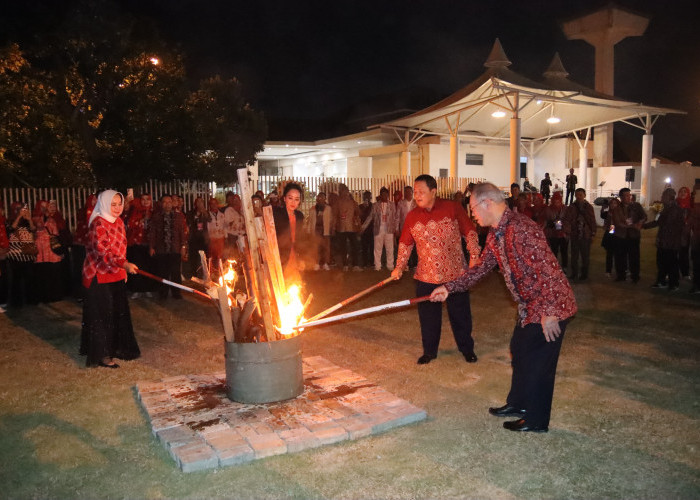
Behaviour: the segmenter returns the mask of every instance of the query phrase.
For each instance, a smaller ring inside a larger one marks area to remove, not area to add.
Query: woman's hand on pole
[[[129,273],[132,274],[136,274],[138,269],[138,267],[134,264],[127,261],[126,261],[122,267]]]

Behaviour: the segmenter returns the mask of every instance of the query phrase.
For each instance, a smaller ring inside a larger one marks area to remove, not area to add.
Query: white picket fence
[[[388,187],[391,196],[397,190],[402,190],[406,186],[413,186],[414,177],[406,176],[387,176],[382,178],[308,177],[261,176],[251,182],[252,191],[261,190],[265,196],[274,191],[281,194],[282,186],[289,182],[294,182],[301,185],[305,192],[301,207],[302,212],[306,215],[315,203],[315,197],[318,192],[333,193],[338,193],[340,184],[345,184],[356,201],[361,204],[363,192],[367,191],[371,192],[373,201],[378,195],[382,187]],[[478,183],[484,179],[472,178],[437,178],[438,190],[438,196],[450,200],[456,191],[463,192],[470,182]],[[224,191],[238,192],[237,186],[219,188]]]
[[[7,217],[9,217],[9,206],[16,201],[27,204],[32,211],[39,200],[56,200],[59,210],[66,220],[71,230],[75,229],[78,211],[83,207],[88,196],[96,190],[92,187],[77,187],[73,188],[0,188],[0,206],[2,206]],[[135,197],[142,193],[150,193],[155,201],[165,194],[177,194],[183,198],[185,210],[189,210],[193,205],[194,199],[201,196],[206,200],[212,191],[212,186],[208,183],[193,181],[180,181],[164,182],[151,180],[143,185],[134,187]]]
[[[305,198],[300,209],[306,214],[315,203],[315,197],[318,192],[337,193],[341,183],[346,185],[355,199],[360,203],[363,192],[368,191],[372,193],[372,199],[378,196],[381,187],[387,187],[392,195],[395,190],[403,190],[403,186],[413,186],[413,177],[389,176],[382,178],[306,177],[261,176],[251,181],[251,191],[261,190],[266,196],[273,191],[281,192],[282,186],[288,182],[295,182],[301,185],[305,192]],[[96,191],[91,187],[78,187],[74,188],[0,188],[0,203],[7,216],[11,202],[26,203],[32,210],[39,200],[56,200],[58,207],[72,230],[76,227],[77,213],[84,204],[88,195]],[[184,211],[190,211],[196,198],[201,197],[206,200],[213,195],[223,203],[226,191],[240,192],[237,185],[229,186],[218,185],[215,190],[213,184],[195,181],[178,181],[164,182],[152,180],[141,186],[134,186],[134,194],[150,193],[153,199],[158,200],[163,194],[176,194],[184,198]],[[456,191],[463,191],[470,182],[479,182],[484,179],[468,178],[437,178],[439,197],[450,199]]]

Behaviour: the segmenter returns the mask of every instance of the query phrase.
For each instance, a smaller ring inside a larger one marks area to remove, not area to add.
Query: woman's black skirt
[[[125,281],[100,284],[95,278],[89,288],[84,290],[82,333],[81,338],[80,355],[87,355],[86,366],[96,366],[105,358],[111,357],[126,360],[134,359],[140,357],[140,351],[133,331]]]

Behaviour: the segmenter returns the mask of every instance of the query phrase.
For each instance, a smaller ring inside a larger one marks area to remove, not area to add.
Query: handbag
[[[66,248],[61,241],[58,236],[54,235],[50,235],[50,245],[51,251],[57,255],[64,255],[66,252]]]
[[[38,254],[38,249],[35,243],[33,242],[25,242],[21,243],[21,250],[24,255],[33,256],[39,255]]]

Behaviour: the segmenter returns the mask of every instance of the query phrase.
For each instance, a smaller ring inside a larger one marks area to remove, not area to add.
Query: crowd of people
[[[656,243],[658,273],[653,287],[677,291],[685,281],[692,281],[691,293],[700,293],[700,201],[694,202],[700,187],[664,190],[661,210],[657,220],[648,220],[647,213],[626,187],[620,190],[619,197],[604,198],[600,213],[602,228],[598,227],[594,210],[583,188],[572,189],[570,205],[565,204],[561,190],[550,193],[548,176],[543,179],[540,193],[514,183],[506,200],[509,209],[527,216],[541,227],[552,251],[571,280],[583,281],[589,278],[591,245],[598,230],[603,230],[602,245],[605,251],[605,274],[616,281],[638,282],[640,278],[640,242],[642,230],[659,226]],[[392,192],[384,186],[375,200],[369,191],[362,193],[362,203],[357,203],[345,185],[341,184],[337,193],[316,193],[316,202],[305,217],[298,208],[300,203],[285,199],[289,193],[255,193],[252,200],[255,215],[262,216],[262,206],[269,205],[278,212],[290,202],[295,204],[295,266],[301,270],[393,270],[396,263],[399,240],[408,213],[416,207],[411,185]],[[140,268],[177,283],[184,277],[201,276],[201,250],[217,269],[219,260],[238,256],[237,239],[246,233],[240,195],[228,192],[223,208],[216,199],[197,198],[189,212],[183,213],[183,199],[176,195],[165,195],[154,201],[149,193],[125,196],[122,218],[125,225],[128,260]],[[81,297],[82,266],[86,255],[88,221],[97,202],[97,195],[88,196],[78,215],[76,229],[70,231],[54,200],[41,200],[32,208],[18,202],[11,203],[8,215],[0,213],[0,308],[60,300],[67,296]],[[128,279],[127,288],[131,299],[154,296],[180,298],[180,293],[141,276]],[[480,227],[469,210],[472,184],[464,192],[457,191],[453,197],[471,216],[482,248],[489,228]],[[416,268],[417,258],[415,249],[408,259],[408,267]],[[299,199],[303,198],[303,188],[294,184]],[[463,239],[461,245],[464,255],[468,255],[467,242]],[[277,225],[287,229],[288,224],[284,221]]]

